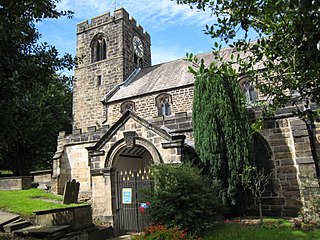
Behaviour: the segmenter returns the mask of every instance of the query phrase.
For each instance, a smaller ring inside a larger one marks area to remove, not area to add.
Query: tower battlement
[[[144,31],[143,27],[139,24],[136,21],[133,17],[130,17],[128,12],[123,8],[119,8],[114,11],[113,15],[110,14],[110,12],[107,12],[98,16],[92,18],[90,21],[86,20],[77,24],[77,34],[83,33],[84,32],[92,28],[95,28],[101,25],[107,24],[118,21],[118,20],[123,19],[135,26],[141,35],[146,37],[150,40],[150,36],[148,32]]]

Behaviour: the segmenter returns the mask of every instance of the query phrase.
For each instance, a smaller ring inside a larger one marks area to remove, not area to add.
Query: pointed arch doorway
[[[130,147],[126,146],[120,148],[114,158],[112,169],[114,170],[113,187],[113,208],[115,219],[115,229],[118,234],[135,231],[138,232],[143,230],[148,224],[145,214],[140,208],[146,189],[152,188],[152,182],[150,178],[150,166],[154,161],[150,152],[142,145],[135,145]]]

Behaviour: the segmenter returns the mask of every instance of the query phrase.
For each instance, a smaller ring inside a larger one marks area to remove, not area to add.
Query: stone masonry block
[[[307,130],[294,130],[293,132],[293,136],[296,137],[301,137],[308,136],[308,134]]]
[[[273,147],[274,154],[275,153],[279,153],[280,152],[285,153],[286,152],[290,152],[290,148],[287,146],[277,146]]]
[[[278,173],[296,173],[296,168],[293,166],[282,166],[277,168]]]
[[[314,161],[312,157],[313,156],[308,156],[310,157],[297,157],[296,160],[298,164],[305,164],[314,163]]]

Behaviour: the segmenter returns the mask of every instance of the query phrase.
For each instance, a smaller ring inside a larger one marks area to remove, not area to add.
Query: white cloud
[[[176,36],[172,33],[172,29],[180,30],[180,37],[183,28],[189,32],[193,29],[203,29],[205,25],[213,22],[209,12],[193,10],[192,11],[188,5],[178,5],[176,1],[166,0],[152,1],[148,0],[68,0],[61,0],[57,7],[61,10],[71,10],[75,12],[75,18],[71,21],[75,24],[85,20],[89,20],[93,17],[108,11],[112,14],[116,8],[123,7],[127,10],[132,17],[148,31],[152,38],[158,39],[158,41],[153,41],[152,46],[152,63],[156,64],[184,57],[186,52],[190,52],[197,51],[197,47],[190,51],[183,48],[193,48],[190,46],[186,46],[183,37],[180,43],[177,42]],[[158,36],[164,36],[160,41]],[[166,37],[168,35],[172,38]],[[61,41],[59,38],[57,42]]]
[[[151,23],[157,25],[160,23],[168,23],[176,25],[193,25],[202,27],[206,24],[210,22],[210,17],[211,17],[209,12],[200,12],[195,10],[191,10],[188,5],[179,5],[174,2],[176,1],[164,0],[155,1],[145,0],[139,1],[125,1],[124,7],[133,15],[138,19],[143,22],[148,24]],[[162,26],[165,27],[165,24]]]
[[[148,0],[103,0],[105,1],[97,0],[62,0],[57,7],[62,10],[73,10],[75,13],[75,18],[83,20],[92,18],[92,17],[105,12],[111,12],[118,7],[123,7],[136,19],[140,22],[143,22],[144,25],[149,24],[155,27],[156,30],[161,23],[161,29],[165,28],[168,23],[171,25],[181,25],[179,24],[194,26],[201,26],[201,27],[210,22],[210,12],[206,12],[194,10],[191,10],[188,5],[178,5],[175,1],[167,0],[152,1]]]

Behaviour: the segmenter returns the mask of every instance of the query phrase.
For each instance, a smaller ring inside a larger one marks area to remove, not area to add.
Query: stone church
[[[80,182],[80,197],[91,202],[94,217],[113,224],[121,222],[121,213],[130,206],[137,194],[128,184],[130,178],[140,179],[134,183],[146,183],[148,179],[148,166],[153,163],[179,163],[195,157],[193,132],[192,131],[192,105],[194,77],[188,70],[189,63],[182,59],[151,66],[150,35],[121,7],[112,14],[108,13],[92,18],[90,22],[86,21],[77,24],[77,56],[84,58],[75,71],[75,79],[73,97],[73,133],[67,136],[63,131],[59,134],[57,151],[53,159],[52,191],[63,194],[65,181],[75,179]],[[263,207],[265,214],[280,216],[296,216],[306,201],[305,188],[317,187],[314,158],[312,154],[309,135],[305,123],[291,114],[291,110],[284,109],[272,118],[264,119],[263,129],[254,136],[255,157],[259,165],[272,174],[272,178],[263,199]],[[242,79],[238,79],[248,98],[248,110],[253,118],[259,115],[259,109],[252,104],[260,95]],[[204,53],[197,56],[209,63],[213,59],[212,53]],[[228,57],[233,49],[223,49],[224,55]],[[124,198],[125,190],[129,192],[128,198]],[[309,184],[305,185],[303,179],[307,179]]]

